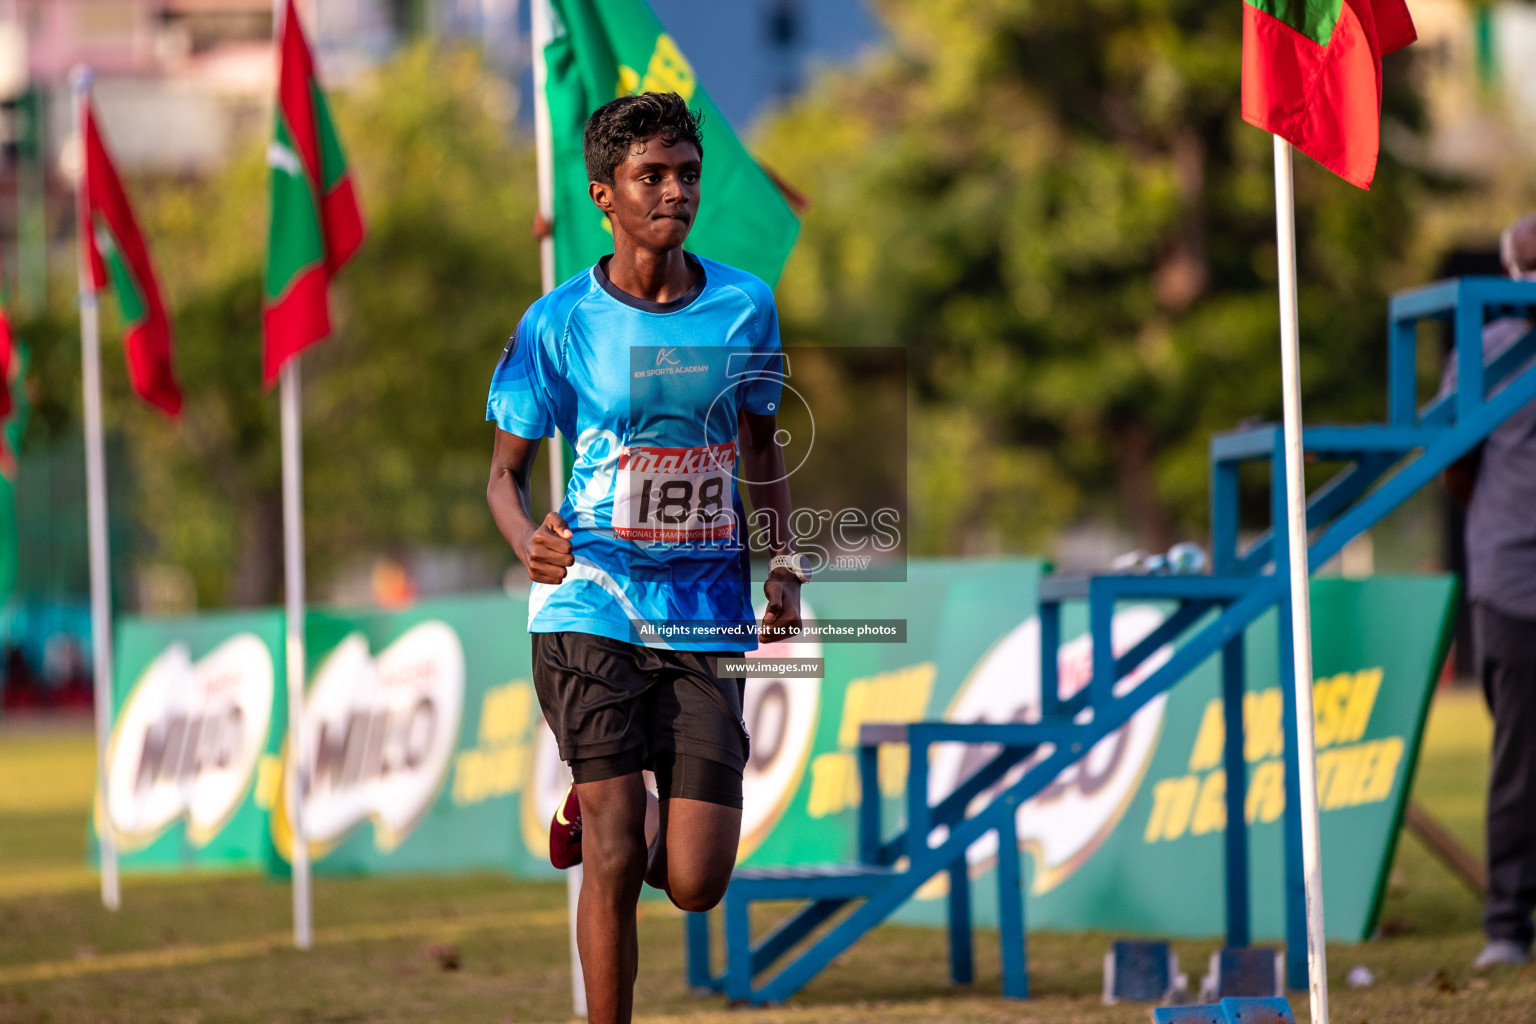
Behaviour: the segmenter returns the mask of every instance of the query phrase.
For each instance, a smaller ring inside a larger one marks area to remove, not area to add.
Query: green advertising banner
[[[531,743],[540,718],[530,679],[525,600],[489,595],[420,603],[404,611],[312,612],[306,630],[310,675],[305,698],[300,771],[308,783],[302,813],[316,871],[335,873],[385,873],[490,869],[537,874],[539,859],[529,853],[516,825],[530,763]],[[285,871],[293,837],[283,799],[273,804],[274,870]]]
[[[308,781],[302,810],[310,854],[318,872],[377,874],[471,869],[528,870],[524,850],[510,826],[528,763],[528,741],[539,716],[528,675],[527,604],[498,595],[420,603],[405,610],[309,614],[305,632],[311,673],[304,700],[300,773]],[[286,870],[293,835],[283,799],[273,803],[272,831],[277,870]]]
[[[113,726],[107,753],[106,794],[97,794],[94,829],[112,828],[122,865],[128,869],[262,868],[268,861],[268,807],[281,775],[280,749],[285,721],[282,616],[275,610],[174,619],[130,619],[117,630]]]
[[[1223,927],[1225,787],[1219,669],[1214,658],[1164,696],[1153,700],[1018,813],[1031,927],[1197,936],[1219,934]],[[1325,893],[1331,939],[1361,941],[1373,931],[1444,643],[1455,583],[1447,577],[1314,580],[1314,690]],[[1253,934],[1261,940],[1283,940],[1283,698],[1278,672],[1276,616],[1272,611],[1247,631],[1244,713]],[[957,721],[1004,721],[1038,710],[1038,621],[1031,616],[990,644],[963,679],[941,678],[928,715]],[[1060,670],[1065,693],[1085,685],[1092,669],[1082,608],[1066,620]],[[995,838],[987,838],[969,852],[981,920],[995,923]],[[937,752],[930,767],[934,797],[950,792],[986,752],[954,746]],[[1163,620],[1164,610],[1133,605],[1115,616],[1115,650],[1127,650]],[[940,921],[944,886],[936,882],[904,912],[907,920]],[[1170,652],[1165,650],[1133,678],[1145,678]]]
[[[547,823],[570,782],[532,691],[524,599],[489,596],[422,602],[405,611],[312,612],[307,629],[310,668],[300,759],[307,836],[319,872],[375,873],[504,870],[523,878],[559,877],[547,862]],[[1028,717],[1039,708],[1038,560],[914,560],[905,583],[846,583],[806,588],[808,618],[906,621],[904,643],[798,641],[773,645],[757,655],[824,658],[824,679],[749,678],[744,715],[753,743],[747,772],[740,862],[758,867],[854,860],[860,789],[855,748],[861,723],[922,720],[1003,721]],[[1222,713],[1217,665],[1212,661],[1146,706],[1019,812],[1031,927],[1210,936],[1222,931],[1224,799]],[[1316,722],[1329,932],[1335,940],[1362,940],[1374,925],[1444,641],[1455,583],[1449,576],[1313,581]],[[117,726],[143,752],[112,778],[151,786],[118,831],[142,838],[129,864],[252,863],[252,851],[269,851],[268,868],[284,873],[292,837],[281,794],[284,716],[280,675],[273,679],[266,740],[237,812],[208,801],[149,800],[171,756],[173,726]],[[1283,737],[1274,614],[1247,632],[1246,780],[1255,938],[1282,937]],[[243,648],[251,661],[280,666],[281,619],[264,615],[124,624],[123,678],[158,678],[145,667],[176,649],[195,677],[214,652],[249,632],[263,641]],[[1085,685],[1093,669],[1082,608],[1067,608],[1059,666],[1064,696]],[[947,794],[989,752],[948,745],[935,750],[930,767],[931,797]],[[970,850],[977,922],[995,924],[995,840],[988,837]],[[880,757],[887,830],[899,828],[907,765],[905,748],[887,745]],[[1166,608],[1123,606],[1114,621],[1115,649],[1127,650],[1159,624]],[[937,923],[943,918],[942,878],[902,910],[905,921]],[[1171,653],[1165,649],[1124,685],[1136,685]],[[250,838],[266,827],[270,843]]]
[[[860,787],[855,747],[861,723],[920,720],[1009,721],[1039,712],[1037,586],[1042,564],[1029,560],[978,561],[913,561],[905,584],[848,584],[807,589],[807,615],[819,619],[904,619],[906,643],[778,643],[758,655],[825,658],[825,679],[749,678],[744,716],[754,744],[747,772],[740,862],[752,867],[853,861]],[[1108,930],[1194,936],[1217,935],[1223,928],[1224,786],[1219,675],[1214,659],[1134,716],[1019,812],[1031,928]],[[1448,577],[1376,578],[1365,580],[1320,579],[1312,582],[1319,780],[1330,937],[1346,941],[1367,938],[1374,924],[1445,639],[1455,581]],[[1275,615],[1271,612],[1247,631],[1245,720],[1253,934],[1260,940],[1283,939],[1283,742]],[[521,816],[531,853],[543,854],[541,828],[564,793],[564,776],[547,730],[540,730]],[[1093,672],[1084,608],[1066,609],[1059,676],[1065,697],[1085,685]],[[937,747],[929,770],[932,799],[946,795],[990,753],[985,747]],[[970,850],[977,923],[995,926],[995,838],[987,838]],[[887,745],[879,759],[888,832],[900,827],[907,764],[905,748]],[[1162,621],[1166,609],[1128,605],[1114,618],[1115,650],[1128,650]],[[944,917],[942,876],[901,913],[905,921],[939,923]],[[1139,683],[1170,655],[1164,649],[1131,678]]]

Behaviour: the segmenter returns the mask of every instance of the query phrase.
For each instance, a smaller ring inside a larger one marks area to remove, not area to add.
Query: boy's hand
[[[801,632],[800,598],[800,582],[780,569],[769,575],[764,585],[764,592],[768,602],[759,631],[759,643],[769,643],[795,636]]]
[[[532,581],[541,583],[560,584],[566,576],[566,567],[573,565],[574,560],[570,538],[574,535],[561,516],[552,510],[546,516],[542,524],[529,537],[520,556]]]

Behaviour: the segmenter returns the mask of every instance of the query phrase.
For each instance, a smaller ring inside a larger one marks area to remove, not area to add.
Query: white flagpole
[[[538,210],[547,225],[552,225],[553,211],[553,178],[552,125],[545,91],[547,72],[543,51],[552,38],[552,13],[546,0],[531,0],[530,21],[535,103],[534,107],[537,151]],[[555,287],[554,245],[552,233],[547,233],[540,240],[542,291],[547,294]]]
[[[312,946],[312,905],[309,855],[303,822],[303,791],[307,784],[302,764],[302,717],[307,669],[304,634],[305,586],[302,485],[302,445],[299,358],[296,353],[284,364],[280,376],[280,410],[284,535],[286,664],[288,707],[288,755],[285,771],[286,812],[291,826],[291,859],[294,943],[297,949],[306,950]],[[280,68],[284,0],[274,0],[274,37]]]
[[[86,232],[92,231],[89,205],[86,196],[85,113],[95,75],[89,68],[79,67],[73,72],[76,136],[81,146],[82,161],[77,186],[79,273],[79,302],[81,322],[83,407],[84,413],[95,718],[97,749],[97,788],[102,810],[98,831],[102,901],[107,910],[118,910],[121,901],[116,844],[108,806],[106,759],[112,721],[112,642],[105,462],[101,405],[99,320],[98,298],[90,274]]]
[[[1279,279],[1287,521],[1298,759],[1298,774],[1306,909],[1311,1020],[1315,1024],[1329,1023],[1319,815],[1317,793],[1308,553],[1299,367],[1297,268],[1291,144],[1277,135],[1273,137]]]
[[[535,102],[535,121],[537,150],[538,210],[546,226],[553,227],[553,180],[552,127],[545,90],[546,72],[544,49],[552,37],[552,14],[547,0],[531,0],[530,16]],[[562,501],[565,484],[563,468],[563,448],[558,429],[551,439],[549,463],[549,478],[552,507],[557,511]],[[556,286],[554,239],[551,229],[540,240],[541,286],[545,295]]]
[[[530,0],[530,29],[534,86],[534,105],[537,153],[538,209],[545,226],[553,228],[553,179],[552,128],[546,93],[546,69],[544,50],[553,37],[551,9],[547,0]],[[573,1011],[577,1017],[587,1017],[584,974],[580,960],[577,938],[577,912],[582,882],[582,871],[579,865],[567,871],[569,934]],[[565,489],[562,442],[558,429],[551,438],[548,451],[548,476],[552,509],[559,510]],[[540,240],[541,285],[543,294],[552,291],[556,284],[554,241],[551,229]]]
[[[307,669],[304,632],[305,580],[302,492],[302,444],[300,406],[299,355],[292,355],[281,371],[280,388],[285,580],[285,622],[288,710],[288,756],[285,781],[286,809],[292,828],[292,884],[294,937],[295,947],[305,951],[312,945],[312,906],[309,855],[303,822],[303,793],[308,781],[303,770],[302,717]]]

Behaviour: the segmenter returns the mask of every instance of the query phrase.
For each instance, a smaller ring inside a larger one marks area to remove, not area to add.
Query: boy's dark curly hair
[[[700,133],[702,114],[689,110],[684,100],[676,93],[647,92],[638,95],[621,97],[602,106],[589,117],[584,130],[584,157],[589,180],[612,185],[616,168],[628,157],[634,145],[655,138],[670,147],[680,141],[691,142],[703,157]]]

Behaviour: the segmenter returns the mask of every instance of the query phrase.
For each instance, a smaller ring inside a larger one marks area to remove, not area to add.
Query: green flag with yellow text
[[[698,81],[692,67],[644,0],[548,0],[552,15],[552,39],[545,49],[545,95],[550,113],[554,177],[553,228],[557,282],[563,282],[612,251],[612,234],[601,211],[590,201],[583,152],[583,128],[592,111],[616,97],[649,91],[676,92],[704,116],[702,137],[705,153],[700,210],[685,248],[749,272],[774,285],[793,246],[800,224],[776,185],[748,153]]]

